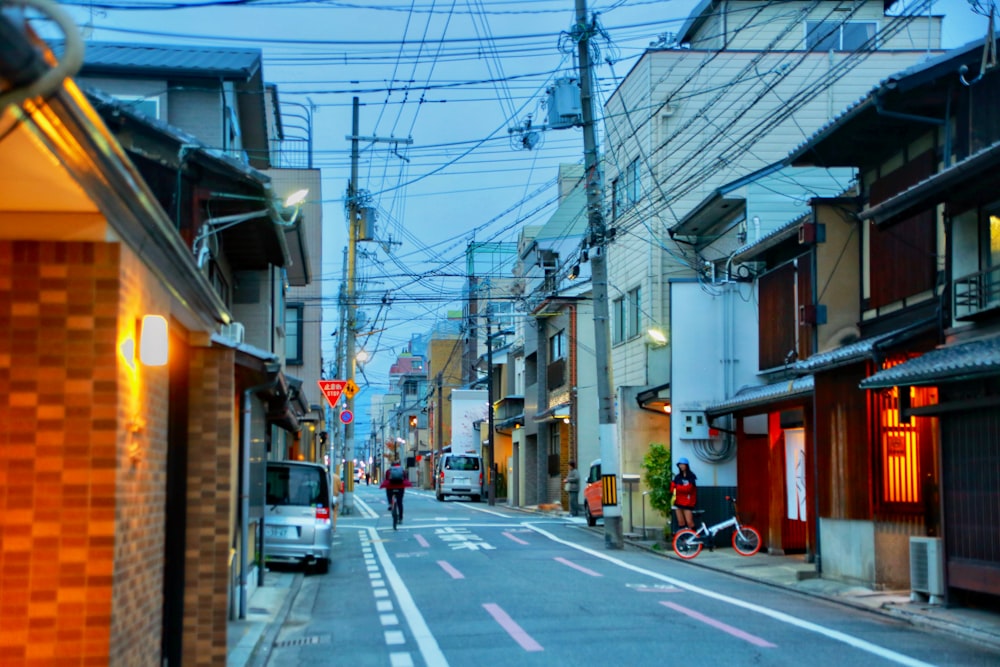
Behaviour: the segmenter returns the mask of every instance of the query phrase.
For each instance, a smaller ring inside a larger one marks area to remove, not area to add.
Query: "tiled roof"
[[[918,321],[898,329],[841,346],[831,350],[813,355],[806,359],[797,362],[794,366],[794,372],[803,374],[832,369],[837,367],[872,359],[875,353],[876,347],[882,344],[890,347],[904,342],[922,334],[936,327],[936,318],[931,319]]]
[[[209,47],[192,45],[168,45],[89,42],[86,46],[82,75],[122,70],[135,74],[208,77],[230,79],[247,80],[260,70],[263,53],[258,49]]]
[[[709,406],[705,409],[705,413],[710,417],[726,414],[783,400],[809,396],[814,391],[814,379],[812,375],[760,386],[746,387],[740,390],[731,398]]]
[[[1000,375],[1000,335],[992,338],[945,346],[926,353],[921,356],[876,373],[861,382],[860,387],[864,389],[874,389],[901,386],[936,384],[961,380],[976,377]]]

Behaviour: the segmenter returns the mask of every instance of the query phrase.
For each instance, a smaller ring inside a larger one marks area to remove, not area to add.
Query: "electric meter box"
[[[555,81],[554,85],[548,89],[548,124],[551,129],[565,129],[582,124],[582,116],[580,96],[580,88],[575,78],[563,78]]]
[[[686,440],[695,439],[700,440],[710,438],[708,421],[703,411],[682,410],[679,415],[681,431],[679,435],[679,439]]]

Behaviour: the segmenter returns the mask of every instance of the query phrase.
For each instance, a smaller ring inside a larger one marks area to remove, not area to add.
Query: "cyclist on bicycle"
[[[402,523],[403,517],[403,499],[405,492],[405,488],[412,487],[412,483],[406,477],[405,471],[399,463],[394,463],[390,468],[379,488],[386,489],[386,495],[389,512],[392,508],[392,501],[393,495],[395,495],[398,509],[399,522]]]

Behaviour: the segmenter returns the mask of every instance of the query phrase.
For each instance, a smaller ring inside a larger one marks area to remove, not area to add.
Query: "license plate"
[[[467,485],[468,483],[468,478],[466,477],[455,477],[454,482],[454,484],[461,485]]]
[[[293,539],[297,537],[297,530],[295,527],[285,526],[265,526],[264,533],[265,537],[281,539]]]

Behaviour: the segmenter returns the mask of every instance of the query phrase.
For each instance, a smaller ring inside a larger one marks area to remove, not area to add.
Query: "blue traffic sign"
[[[340,421],[344,424],[350,424],[353,420],[353,413],[349,410],[344,410],[339,413]]]

